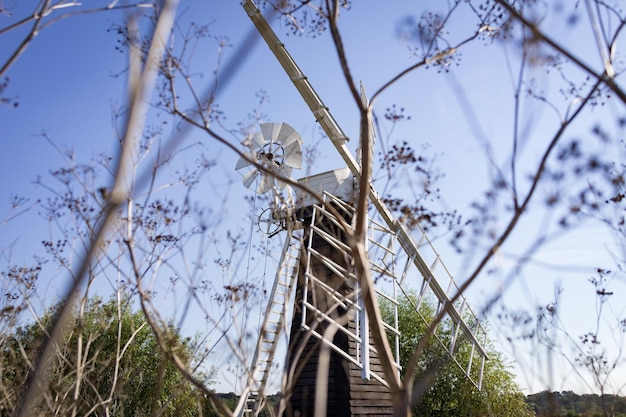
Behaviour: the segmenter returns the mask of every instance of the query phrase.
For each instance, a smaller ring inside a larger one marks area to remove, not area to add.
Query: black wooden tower
[[[334,210],[318,205],[301,209],[305,249],[301,253],[301,261],[298,275],[286,370],[294,376],[286,385],[292,388],[286,394],[285,416],[313,416],[317,407],[324,407],[326,416],[388,416],[392,414],[391,396],[388,388],[382,379],[383,373],[369,335],[363,333],[368,327],[363,325],[364,315],[359,300],[358,283],[352,269],[353,263],[343,230],[336,218],[338,214],[346,224],[351,225],[354,219],[354,211],[350,204],[326,193],[329,204]],[[368,357],[367,374],[373,371],[377,378],[364,377],[364,357]],[[320,360],[320,352],[325,348],[327,352],[328,364]],[[321,397],[326,396],[326,401],[321,404],[319,388],[324,390]],[[325,374],[325,380],[319,380]]]

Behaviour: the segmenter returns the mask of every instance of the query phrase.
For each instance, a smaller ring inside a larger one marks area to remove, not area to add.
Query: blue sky
[[[0,107],[0,219],[5,215],[8,196],[18,194],[34,200],[46,192],[33,185],[33,180],[64,164],[62,156],[41,135],[44,131],[60,149],[74,149],[77,161],[87,161],[100,153],[116,149],[111,110],[124,104],[126,54],[115,50],[116,35],[108,31],[121,17],[117,12],[72,17],[44,29],[8,73],[11,82],[6,94],[19,100],[18,108]],[[393,132],[393,142],[408,141],[417,148],[427,145],[427,154],[437,156],[438,168],[446,175],[441,181],[441,207],[469,214],[469,205],[487,188],[491,170],[482,143],[490,143],[497,165],[503,168],[510,153],[513,104],[511,96],[517,61],[511,54],[516,48],[479,41],[462,50],[460,65],[449,74],[439,74],[435,68],[417,71],[382,95],[375,106],[379,116],[393,103],[406,109],[412,120],[398,125]],[[314,145],[319,156],[311,166],[304,167],[314,173],[343,166],[335,150],[320,134],[312,115],[265,44],[259,39],[225,84],[220,84],[218,103],[227,118],[224,124],[232,129],[256,107],[257,95],[262,89],[270,98],[262,109],[267,121],[287,122],[301,133],[306,145]],[[606,249],[615,246],[600,226],[591,225],[580,232],[550,243],[535,259],[569,268],[548,268],[530,265],[504,296],[508,303],[533,309],[535,303],[549,303],[555,282],[566,282],[564,312],[575,335],[589,327],[594,314],[593,297],[589,297],[588,279],[596,265],[611,262]],[[349,12],[342,12],[341,27],[354,79],[362,81],[370,96],[389,78],[413,62],[406,44],[395,36],[395,27],[407,15],[418,17],[432,3],[401,1],[388,2],[356,1]],[[352,142],[348,145],[354,151],[358,130],[357,111],[345,85],[328,32],[314,39],[285,35],[280,21],[272,25]],[[247,206],[237,203],[250,192],[244,189],[234,168],[237,156],[193,130],[184,143],[203,142],[202,149],[219,162],[209,175],[208,207],[214,195],[227,196],[227,206],[214,206],[218,234],[230,229],[247,229]],[[253,26],[237,1],[182,1],[179,7],[181,25],[193,19],[208,25],[212,34],[228,37],[223,59],[227,63]],[[15,241],[13,260],[19,262],[29,259],[49,233],[45,221],[33,211],[0,226],[0,247]],[[522,161],[530,170],[535,166],[542,143],[559,122],[549,110],[525,100],[522,121],[529,126]],[[596,67],[599,63],[587,25],[582,21],[575,31],[556,20],[549,30],[562,42],[576,47],[577,54]],[[543,228],[540,219],[528,221],[497,260],[505,270],[515,264],[515,255]],[[195,81],[201,86],[212,78],[218,43],[209,39],[195,54]],[[469,294],[475,311],[503,286],[504,274],[481,277]],[[446,263],[460,280],[476,260],[456,255],[443,238],[438,243]],[[538,84],[562,108],[566,107],[558,95],[559,80],[536,69]],[[535,392],[544,388],[537,376],[546,371],[535,364],[529,374],[522,372],[519,380],[525,390]],[[590,113],[571,134],[586,135],[593,120],[611,120],[615,113],[608,103],[609,111]],[[587,389],[570,378],[571,372],[566,365],[551,382],[554,389]],[[16,31],[3,36],[0,46],[2,63],[25,32]],[[36,2],[5,1],[3,5],[17,16],[26,15]],[[180,167],[193,161],[194,151],[179,158]],[[223,128],[219,131],[235,143],[243,139]],[[451,24],[458,28],[468,24],[463,13]],[[52,293],[60,291],[52,281],[45,287]],[[614,309],[623,316],[624,304],[617,304]],[[7,16],[0,16],[0,27],[10,20]],[[532,356],[512,358],[532,362]],[[467,102],[475,117],[468,118]],[[171,133],[172,124],[165,126],[165,134]],[[378,142],[390,144],[384,136]]]

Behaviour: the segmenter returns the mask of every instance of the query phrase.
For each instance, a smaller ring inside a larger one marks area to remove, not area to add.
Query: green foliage
[[[29,414],[41,416],[62,415],[82,415],[142,416],[155,415],[184,417],[199,415],[199,408],[206,408],[204,397],[190,384],[167,358],[159,347],[155,335],[140,311],[133,311],[128,296],[103,302],[99,297],[89,300],[75,310],[64,340],[56,345],[56,354],[42,390],[42,399]],[[40,320],[18,328],[2,339],[0,415],[11,415],[29,386],[32,369],[56,314],[60,304],[45,313]],[[187,364],[191,364],[193,349],[193,341],[175,336],[167,343]],[[210,382],[209,375],[204,375],[205,382]],[[167,334],[176,334],[170,327]]]
[[[613,395],[605,395],[601,396],[594,394],[587,394],[579,395],[571,391],[555,392],[545,391],[530,395],[526,399],[535,412],[537,417],[564,417],[568,416],[585,417],[605,417],[607,414],[614,417],[626,417],[626,398]]]
[[[443,323],[439,328],[435,337],[429,342],[425,351],[418,363],[418,370],[415,382],[417,397],[412,409],[414,415],[426,415],[435,417],[480,416],[489,415],[503,417],[525,417],[534,415],[514,380],[514,376],[510,371],[501,353],[495,350],[493,346],[486,346],[490,360],[486,362],[483,377],[483,389],[479,391],[473,383],[466,377],[464,372],[449,356],[437,339],[445,340],[448,336],[447,326]],[[428,299],[422,300],[419,309],[415,309],[417,294],[409,294],[408,297],[400,298],[398,307],[399,329],[402,335],[400,345],[400,362],[404,370],[429,323],[435,318],[435,303]],[[467,346],[461,345],[456,356],[460,362],[467,362],[470,352]],[[380,306],[384,316],[391,314],[391,305],[384,303]]]

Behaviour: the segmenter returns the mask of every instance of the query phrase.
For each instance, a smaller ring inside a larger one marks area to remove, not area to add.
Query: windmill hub
[[[274,143],[269,143],[264,145],[264,149],[260,151],[260,156],[265,158],[269,161],[273,163],[278,167],[284,164],[285,156],[285,149],[281,145]]]

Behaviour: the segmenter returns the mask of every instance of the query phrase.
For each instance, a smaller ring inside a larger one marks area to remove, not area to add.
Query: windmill
[[[276,349],[280,336],[286,333],[290,319],[289,353],[283,377],[283,390],[289,386],[288,399],[281,410],[291,415],[314,415],[316,405],[313,400],[317,377],[324,375],[328,391],[324,393],[327,415],[388,415],[391,411],[391,401],[387,383],[379,366],[377,354],[371,343],[367,316],[360,299],[359,281],[354,273],[349,247],[343,239],[340,225],[351,225],[356,213],[353,204],[356,178],[360,177],[360,166],[346,146],[348,139],[303,73],[273,31],[252,0],[244,0],[243,7],[346,164],[346,167],[298,180],[316,194],[300,193],[289,218],[280,218],[286,237],[256,350],[248,374],[248,382],[238,414],[257,415],[263,405],[268,378],[273,369]],[[393,309],[397,304],[397,296],[409,287],[417,289],[416,309],[428,298],[436,301],[437,311],[445,314],[440,326],[444,327],[447,337],[438,339],[450,356],[479,389],[482,384],[482,374],[487,355],[483,347],[487,334],[462,295],[455,297],[459,288],[424,231],[411,232],[393,216],[371,184],[367,194],[371,205],[368,226],[368,246],[369,268],[375,282],[378,297],[386,299]],[[383,324],[394,339],[395,363],[398,368],[399,333],[397,313],[394,309],[390,323]],[[317,373],[321,346],[331,352],[325,374]],[[470,354],[462,361],[457,354],[462,345]],[[256,174],[244,174],[244,184],[251,185]],[[252,142],[262,149],[269,142],[252,138]],[[280,171],[280,166],[270,164],[268,172]],[[265,156],[257,151],[253,155],[260,159]],[[271,186],[264,185],[260,188],[270,190]],[[362,101],[366,99],[362,88]]]

